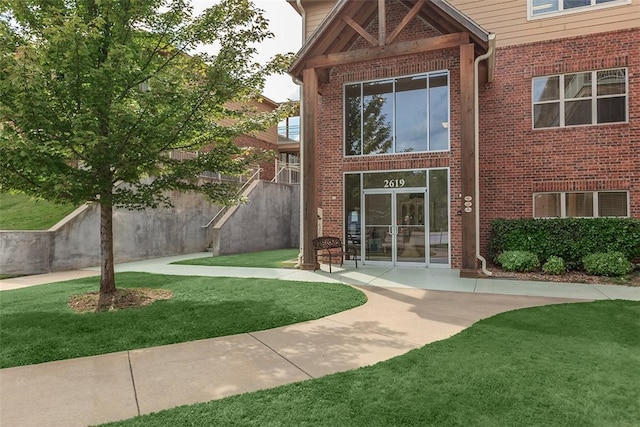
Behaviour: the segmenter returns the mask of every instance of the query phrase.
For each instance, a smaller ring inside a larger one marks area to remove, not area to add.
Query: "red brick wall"
[[[241,135],[234,140],[235,144],[241,147],[255,147],[267,151],[272,151],[277,153],[277,148],[275,145],[254,137],[245,135]],[[275,177],[275,160],[271,159],[260,163],[260,167],[263,169],[260,175],[260,179],[269,181]]]
[[[497,49],[494,81],[486,86],[480,97],[480,123],[481,223],[482,248],[486,248],[490,221],[495,218],[533,217],[533,193],[547,191],[630,190],[631,216],[640,217],[640,99],[640,29],[630,30]],[[531,91],[532,77],[621,67],[628,67],[628,85],[629,123],[532,130],[532,106]]]

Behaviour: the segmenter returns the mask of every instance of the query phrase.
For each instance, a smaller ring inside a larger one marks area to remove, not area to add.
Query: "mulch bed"
[[[104,311],[112,311],[131,308],[136,308],[148,305],[159,300],[167,300],[173,298],[173,293],[169,290],[144,288],[125,288],[121,289],[117,289],[116,292],[101,297],[99,292],[93,292],[71,296],[68,302],[69,307],[77,313],[95,312]]]
[[[631,275],[624,279],[589,275],[583,272],[575,271],[571,271],[561,275],[551,275],[540,272],[521,273],[504,271],[496,266],[491,266],[487,269],[493,273],[493,278],[500,278],[533,281],[572,283],[598,284],[611,285],[619,285],[636,287],[640,287],[640,270],[636,269]]]

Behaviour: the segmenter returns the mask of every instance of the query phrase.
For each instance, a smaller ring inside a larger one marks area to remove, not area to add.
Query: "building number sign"
[[[406,183],[404,179],[385,179],[384,182],[384,188],[400,188],[404,187]]]

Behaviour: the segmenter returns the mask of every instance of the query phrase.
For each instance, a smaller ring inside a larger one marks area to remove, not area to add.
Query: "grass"
[[[275,268],[282,268],[286,262],[297,257],[300,249],[281,249],[279,250],[273,250],[249,253],[207,257],[181,261],[173,263],[177,264],[213,266],[250,267]]]
[[[556,426],[637,426],[640,419],[640,302],[618,301],[600,301],[531,308],[504,313],[481,321],[450,339],[434,343],[373,366],[303,382],[200,404],[180,407],[109,425],[120,426],[215,425],[236,426]]]
[[[366,299],[363,293],[345,285],[321,283],[293,282],[270,279],[250,279],[172,276],[137,273],[117,274],[117,283],[120,288],[142,287],[167,289],[173,292],[174,298],[137,309],[107,312],[76,314],[66,304],[71,295],[98,290],[99,278],[94,277],[9,291],[0,292],[0,367],[4,368],[50,361],[229,335],[267,329],[322,317],[363,304]]]
[[[74,210],[76,206],[69,204],[57,204],[43,200],[37,200],[29,196],[22,194],[11,194],[0,191],[0,230],[45,230],[50,228]]]

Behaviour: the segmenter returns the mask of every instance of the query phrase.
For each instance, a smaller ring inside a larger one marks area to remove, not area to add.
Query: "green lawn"
[[[474,426],[637,426],[640,415],[640,302],[618,301],[600,301],[533,308],[504,313],[481,321],[450,339],[434,343],[373,366],[308,381],[206,403],[176,408],[114,424],[120,426],[216,425],[225,426]]]
[[[122,288],[137,287],[158,288],[172,290],[175,298],[137,309],[107,312],[76,314],[67,305],[69,296],[99,289],[99,277],[89,278],[0,292],[0,367],[3,368],[105,353],[229,335],[272,328],[322,317],[363,304],[367,300],[363,293],[348,286],[339,284],[296,282],[267,279],[253,279],[171,276],[140,273],[123,273],[117,275],[117,285]]]
[[[186,260],[173,263],[176,264],[215,266],[251,267],[278,268],[282,267],[284,262],[294,259],[299,255],[299,249],[282,249],[278,250],[273,250],[249,253],[216,256]]]
[[[24,194],[12,194],[0,192],[0,230],[45,230],[53,226],[76,208],[73,204],[56,204],[42,200],[36,200]]]

